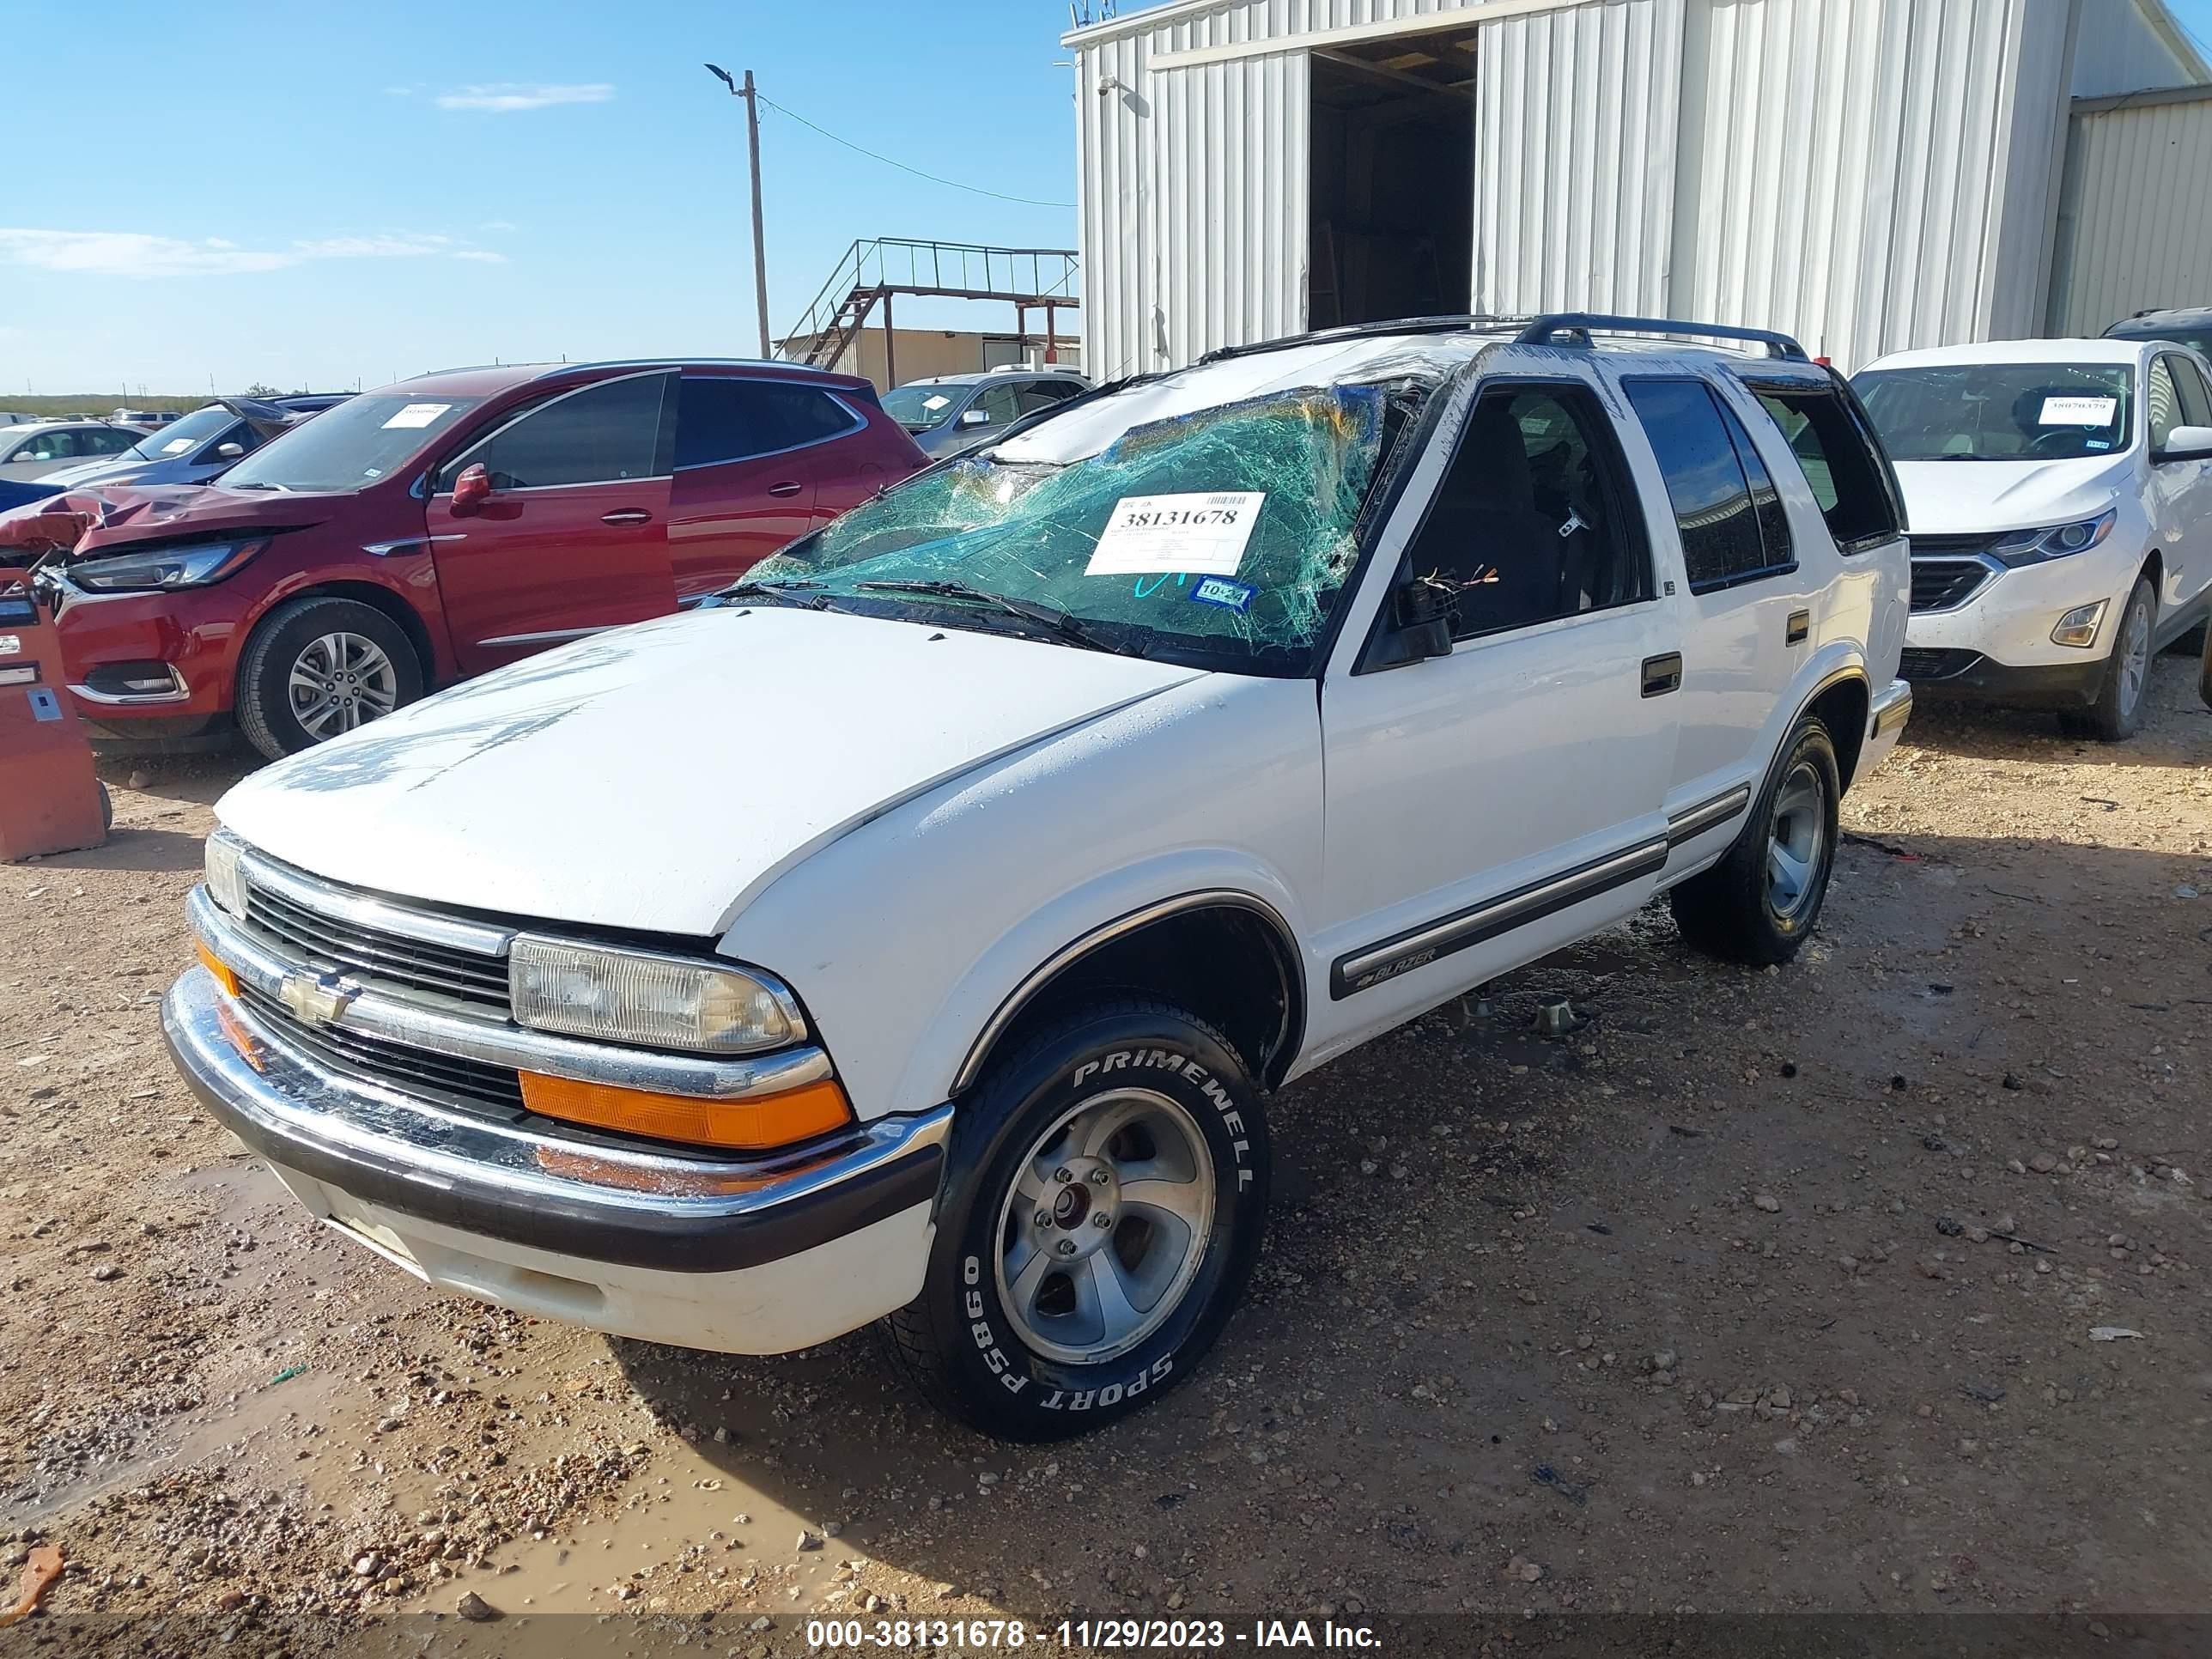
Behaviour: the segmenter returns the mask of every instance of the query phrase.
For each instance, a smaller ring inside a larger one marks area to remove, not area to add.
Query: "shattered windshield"
[[[971,457],[931,471],[860,507],[751,571],[748,587],[789,586],[793,601],[908,615],[925,611],[933,624],[1010,628],[1090,646],[1249,673],[1303,674],[1358,562],[1363,514],[1399,434],[1431,389],[1427,382],[1403,381],[1293,388],[1128,428],[1097,453],[1065,463]]]

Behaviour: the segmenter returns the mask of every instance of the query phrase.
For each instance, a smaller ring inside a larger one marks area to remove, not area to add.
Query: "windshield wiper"
[[[247,481],[240,483],[225,484],[225,488],[241,491],[252,490],[264,490],[287,494],[286,487],[273,483],[259,481]]]
[[[854,584],[856,591],[883,592],[945,599],[988,605],[1019,618],[1049,629],[1072,644],[1115,654],[1131,654],[1102,636],[1079,618],[1068,612],[1044,604],[1006,596],[948,579],[867,580]]]
[[[770,582],[743,580],[714,592],[713,597],[718,599],[763,599],[820,611],[832,610],[835,602],[824,594],[803,595],[799,590],[819,590],[822,583],[801,579],[793,580]]]

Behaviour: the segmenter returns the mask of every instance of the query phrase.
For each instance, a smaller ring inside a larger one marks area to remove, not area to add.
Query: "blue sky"
[[[459,362],[652,354],[752,355],[756,343],[741,105],[701,67],[753,68],[767,96],[843,137],[941,175],[1050,203],[1074,200],[1072,70],[1059,66],[1066,0],[850,0],[834,5],[775,0],[649,0],[622,6],[561,0],[381,0],[374,6],[204,0],[189,6],[108,0],[94,26],[76,3],[0,4],[0,34],[15,73],[0,119],[12,159],[0,197],[0,407],[11,392],[233,390],[252,382],[350,387]],[[1073,210],[1018,205],[939,187],[857,155],[767,109],[763,131],[772,327],[789,328],[854,237],[903,235],[1047,246],[1074,245]],[[1011,328],[1011,307],[969,307],[926,319],[917,304],[899,319]]]
[[[741,106],[700,65],[754,68],[766,96],[843,137],[929,172],[1045,203],[1074,200],[1072,70],[1060,65],[1066,0],[647,1],[622,6],[562,0],[381,0],[374,6],[252,0],[106,0],[94,26],[78,3],[0,3],[9,62],[47,70],[11,76],[3,128],[15,141],[0,206],[0,392],[155,391],[373,385],[439,365],[499,359],[752,352],[754,331]],[[945,188],[870,161],[769,110],[763,123],[772,326],[787,330],[854,237],[904,235],[1030,246],[1073,246],[1073,210],[1017,204]],[[900,321],[1007,327],[1008,307],[929,313],[912,305]],[[2212,38],[2212,0],[2178,0],[2174,9],[2201,39]]]

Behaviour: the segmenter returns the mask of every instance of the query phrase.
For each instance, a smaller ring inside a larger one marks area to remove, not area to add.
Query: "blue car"
[[[343,401],[350,394],[299,394],[265,399],[238,397],[222,398],[154,430],[125,451],[47,473],[33,482],[35,492],[20,498],[31,500],[85,486],[112,484],[154,485],[194,484],[208,481],[278,433]]]

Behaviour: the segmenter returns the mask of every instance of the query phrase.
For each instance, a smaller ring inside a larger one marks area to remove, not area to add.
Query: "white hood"
[[[1961,461],[1895,463],[1895,471],[1905,498],[1911,532],[1919,535],[1964,536],[2056,526],[2096,517],[2134,490],[2132,455],[2056,461]]]
[[[1194,678],[1200,671],[1019,639],[818,612],[761,607],[703,611],[601,635],[501,670],[260,771],[222,797],[217,816],[250,844],[319,876],[381,892],[528,917],[696,936],[719,936],[752,895],[811,852],[910,798],[985,762]]]

